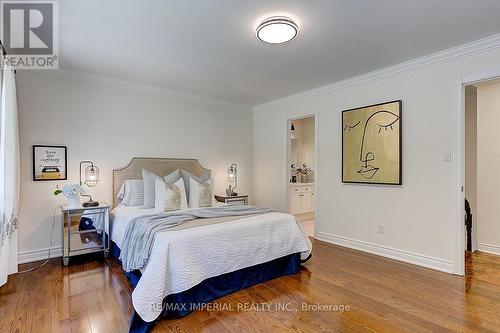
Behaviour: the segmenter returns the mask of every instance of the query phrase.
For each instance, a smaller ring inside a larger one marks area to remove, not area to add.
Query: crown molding
[[[280,98],[254,106],[254,111],[275,107],[282,104],[293,101],[298,101],[315,96],[325,94],[331,93],[338,90],[364,84],[383,79],[399,75],[404,73],[418,70],[437,65],[441,63],[447,62],[500,47],[500,34],[484,38],[455,47],[451,48],[418,58],[400,63],[395,65],[356,76],[330,84],[322,86],[299,93]]]
[[[62,78],[89,83],[106,85],[154,95],[161,96],[183,101],[194,102],[215,106],[236,109],[239,111],[248,112],[252,112],[252,106],[241,104],[204,96],[177,90],[170,89],[153,85],[149,85],[134,81],[118,79],[103,75],[92,73],[63,69],[59,69],[57,70],[47,70],[42,72],[47,74]]]

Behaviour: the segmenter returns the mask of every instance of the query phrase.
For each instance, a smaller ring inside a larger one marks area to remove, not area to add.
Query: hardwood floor
[[[314,240],[314,256],[297,275],[279,278],[227,296],[215,302],[219,307],[233,305],[233,310],[198,311],[180,319],[159,321],[154,332],[386,332],[500,332],[500,257],[481,253],[467,255],[467,276],[458,277],[362,253]],[[133,311],[130,299],[131,288],[116,261],[92,257],[75,260],[67,267],[62,266],[59,259],[52,260],[49,265],[31,273],[11,276],[8,283],[0,289],[0,332],[127,332],[130,318]],[[349,305],[350,311],[303,311],[299,308],[302,304]],[[246,311],[237,308],[238,304],[257,304],[271,303],[271,311]],[[275,309],[277,303],[290,304],[290,311]]]
[[[298,214],[294,216],[299,220],[303,227],[304,232],[310,237],[314,237],[314,233],[315,213],[313,212],[309,212],[311,213]]]

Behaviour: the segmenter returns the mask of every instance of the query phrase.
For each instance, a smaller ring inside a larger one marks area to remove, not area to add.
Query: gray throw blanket
[[[168,230],[187,221],[199,218],[217,218],[231,216],[237,216],[268,213],[273,211],[272,209],[241,205],[230,205],[226,206],[168,212],[144,215],[133,218],[128,224],[125,232],[122,246],[120,256],[123,268],[127,272],[142,268],[146,263],[151,252],[156,233]]]

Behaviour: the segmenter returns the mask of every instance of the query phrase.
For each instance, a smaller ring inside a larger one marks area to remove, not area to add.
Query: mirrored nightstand
[[[101,203],[99,206],[91,207],[68,208],[67,206],[62,206],[63,244],[63,261],[64,265],[68,265],[69,261],[69,257],[84,254],[103,251],[106,258],[109,253],[109,206]]]
[[[248,195],[238,195],[234,196],[220,195],[215,195],[215,199],[219,202],[221,202],[234,205],[248,205]]]

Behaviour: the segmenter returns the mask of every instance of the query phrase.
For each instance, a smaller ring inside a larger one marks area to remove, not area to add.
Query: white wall
[[[216,192],[223,193],[226,186],[226,171],[231,161],[238,164],[239,192],[252,194],[253,161],[252,156],[253,118],[251,108],[171,93],[111,80],[103,80],[82,75],[65,75],[49,72],[18,71],[17,77],[20,129],[21,161],[21,188],[19,230],[19,249],[22,261],[37,259],[47,254],[37,251],[48,247],[50,227],[54,208],[65,201],[61,196],[55,197],[51,194],[57,185],[78,182],[78,165],[80,160],[92,160],[100,169],[100,183],[92,192],[94,200],[111,202],[111,180],[112,169],[125,166],[133,156],[156,157],[175,157],[198,158],[204,167],[212,169]],[[32,144],[60,144],[68,146],[68,182],[33,182],[32,177]],[[54,233],[54,245],[57,249],[61,244],[61,228],[59,213]]]
[[[470,205],[472,211],[473,219],[472,246],[473,252],[477,247],[477,176],[477,88],[474,86],[467,86],[465,89],[465,195]]]
[[[449,272],[453,270],[454,254],[453,249],[456,226],[454,206],[458,189],[453,189],[453,163],[443,161],[443,156],[454,151],[453,138],[458,129],[454,127],[455,91],[462,78],[486,74],[500,70],[500,50],[496,41],[493,46],[484,47],[481,42],[477,48],[464,47],[452,52],[447,52],[341,83],[254,107],[254,170],[256,182],[254,189],[258,204],[271,206],[281,210],[286,210],[286,177],[282,176],[286,158],[286,119],[317,112],[319,117],[319,163],[317,173],[317,231],[320,239]],[[403,141],[402,165],[403,171],[402,186],[351,185],[341,183],[341,111],[347,109],[397,99],[403,99],[402,123]],[[379,223],[385,225],[385,234],[377,233]]]
[[[477,207],[476,220],[478,249],[482,251],[500,254],[500,180],[499,176],[500,154],[500,82],[494,80],[494,82],[478,85],[477,90]]]

